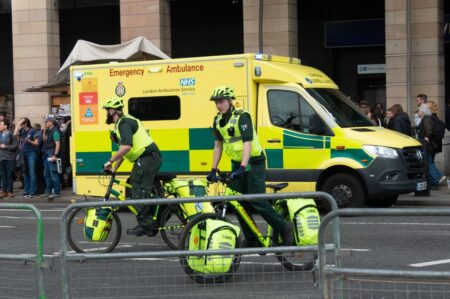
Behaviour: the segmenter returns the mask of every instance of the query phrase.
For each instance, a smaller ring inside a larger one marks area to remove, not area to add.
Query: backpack
[[[445,123],[437,117],[435,116],[432,117],[433,121],[433,136],[432,136],[435,141],[440,141],[444,138],[446,127],[445,128]]]
[[[165,189],[169,194],[184,198],[191,197],[202,197],[207,195],[207,184],[206,180],[202,179],[179,179],[175,178],[170,181],[165,185]],[[180,204],[184,214],[189,218],[191,218],[199,213],[214,213],[214,208],[210,202],[198,202],[194,203],[184,203]]]
[[[311,245],[316,245],[318,242],[318,234],[320,223],[320,215],[318,211],[314,199],[290,199],[286,201],[289,213],[290,218],[293,222],[295,227],[295,234],[294,232],[296,244],[300,246]]]
[[[84,219],[84,228],[83,232],[86,240],[100,242],[105,241],[109,234],[112,224],[112,209],[109,207],[102,207],[98,208],[93,208],[87,209],[86,215]]]
[[[240,231],[239,227],[225,221],[213,219],[206,219],[205,221],[201,221],[191,229],[191,234],[189,240],[189,250],[222,250],[233,249],[236,247],[237,241]],[[190,255],[187,259],[188,264],[191,269],[197,272],[207,274],[221,274],[226,273],[232,270],[234,255],[230,255],[191,256]]]

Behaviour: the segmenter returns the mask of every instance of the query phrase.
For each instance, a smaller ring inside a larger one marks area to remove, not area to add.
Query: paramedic
[[[237,109],[233,106],[232,101],[235,97],[234,91],[231,87],[225,86],[220,86],[214,90],[210,100],[215,102],[218,112],[214,119],[213,126],[215,138],[212,167],[211,171],[206,178],[210,181],[214,181],[217,177],[218,167],[222,154],[222,150],[227,154],[232,161],[232,170],[230,188],[243,194],[252,194],[265,193],[265,167],[266,159],[251,121],[250,114],[242,110]],[[292,245],[293,239],[292,225],[290,221],[285,221],[282,216],[277,213],[269,202],[264,200],[250,202],[250,205],[273,227],[275,231],[282,235],[283,241],[283,245]],[[256,239],[241,218],[239,220],[246,239],[247,246],[253,247],[256,243]]]
[[[154,179],[162,163],[162,158],[159,149],[143,125],[141,121],[129,115],[123,113],[124,104],[122,99],[118,97],[112,97],[104,104],[103,108],[106,109],[106,124],[115,124],[115,128],[112,134],[112,139],[119,144],[119,149],[104,165],[104,169],[110,169],[115,162],[113,172],[118,169],[124,158],[130,162],[134,163],[130,177],[130,183],[132,186],[131,195],[132,199],[143,199],[151,197]],[[138,205],[133,207],[137,210],[137,226],[127,230],[127,234],[141,236],[145,235],[152,236],[156,235],[157,231],[156,224],[153,223],[151,206]]]

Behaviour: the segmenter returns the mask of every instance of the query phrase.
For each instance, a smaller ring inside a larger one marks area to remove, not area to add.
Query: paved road
[[[296,273],[285,271],[273,255],[262,257],[258,255],[244,258],[237,273],[227,285],[200,286],[193,283],[180,268],[177,258],[127,260],[122,262],[102,261],[71,264],[71,280],[75,296],[94,298],[107,297],[128,298],[169,297],[167,296],[215,298],[219,297],[269,297],[298,298],[299,294],[304,298],[316,298],[318,292],[313,286],[311,273]],[[344,252],[344,264],[348,266],[368,268],[382,268],[446,270],[450,261],[450,244],[444,236],[449,236],[450,217],[370,217],[354,217],[341,220],[341,235]],[[42,211],[45,234],[44,245],[45,258],[52,267],[45,270],[45,281],[48,298],[61,298],[60,267],[58,256],[60,245],[60,217],[64,208],[77,198],[66,190],[62,198],[51,202],[42,198],[26,199],[17,197],[4,199],[3,202],[23,202],[35,204]],[[35,231],[35,222],[31,213],[16,210],[8,211],[0,210],[0,234],[2,238],[0,245],[0,253],[30,253],[34,251]],[[30,265],[24,273],[23,266],[8,262],[6,266],[0,267],[0,299],[3,289],[14,289],[20,299],[33,290],[25,290],[23,281],[30,286],[34,283]],[[401,196],[396,207],[402,208],[411,207],[450,207],[450,190],[441,186],[440,191],[432,191],[432,197],[416,197],[412,194]],[[115,252],[150,251],[167,249],[160,238],[134,237],[125,234]],[[120,214],[125,229],[135,224],[135,219],[125,212]]]

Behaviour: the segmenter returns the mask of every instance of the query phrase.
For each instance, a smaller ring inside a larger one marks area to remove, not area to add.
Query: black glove
[[[234,171],[230,176],[230,180],[236,180],[241,179],[245,172],[245,167],[241,165],[238,170]]]
[[[206,179],[210,182],[216,182],[218,181],[218,177],[217,175],[218,169],[216,168],[212,168],[210,172],[207,176]]]

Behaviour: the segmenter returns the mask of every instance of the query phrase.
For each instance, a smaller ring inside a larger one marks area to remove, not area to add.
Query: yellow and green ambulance
[[[272,182],[290,182],[288,191],[307,191],[322,190],[332,194],[340,206],[389,205],[396,201],[398,195],[426,189],[426,180],[424,176],[424,160],[419,142],[412,138],[374,125],[358,108],[341,93],[335,83],[319,70],[303,65],[295,58],[250,53],[246,54],[165,60],[71,66],[71,96],[73,131],[71,146],[75,193],[80,194],[102,195],[105,187],[97,182],[102,166],[117,148],[108,135],[113,126],[105,125],[106,115],[102,108],[104,102],[112,96],[121,96],[125,103],[125,112],[142,120],[161,150],[163,157],[161,175],[194,176],[203,176],[211,170],[214,140],[211,128],[216,111],[214,103],[210,101],[211,92],[218,86],[225,85],[234,87],[236,95],[235,106],[250,113],[267,158],[267,179]],[[223,171],[230,170],[230,161],[223,158],[219,167]],[[119,170],[125,177],[130,170],[131,165],[125,163]]]

